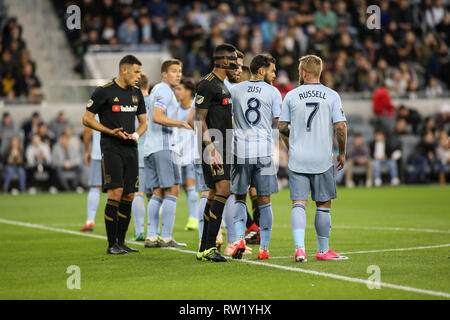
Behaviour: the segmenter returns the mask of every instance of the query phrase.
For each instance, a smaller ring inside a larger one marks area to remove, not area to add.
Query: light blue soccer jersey
[[[162,82],[154,86],[150,93],[148,109],[147,108],[148,126],[147,135],[144,146],[144,157],[162,150],[175,150],[176,136],[177,132],[175,127],[169,127],[158,124],[152,121],[153,108],[161,108],[167,117],[173,119],[177,119],[178,103],[173,91],[168,84]]]
[[[138,147],[138,159],[139,167],[143,168],[144,166],[144,147],[148,130],[147,130],[139,137],[137,145]],[[146,95],[148,96],[144,96],[144,101],[146,106],[146,110],[149,110],[150,96],[151,95]],[[137,117],[136,118],[135,128],[138,128],[139,124]]]
[[[96,160],[101,160],[102,158],[101,154],[100,139],[101,135],[100,131],[94,130],[93,131],[92,137],[91,154],[91,159]],[[97,113],[94,118],[98,121],[99,121],[99,117]]]
[[[272,156],[273,152],[272,125],[272,118],[279,118],[281,110],[282,98],[278,89],[263,81],[250,81],[252,80],[239,83],[232,87],[230,91],[232,96],[234,123],[233,145],[232,149],[233,153],[240,158],[252,158]]]
[[[292,171],[299,173],[317,174],[327,171],[333,164],[333,159],[332,155],[333,147],[334,123],[346,120],[342,107],[341,100],[337,92],[319,83],[312,84],[304,84],[290,91],[284,98],[281,115],[279,122],[290,122],[291,125],[289,138],[290,152],[288,168]]]
[[[181,165],[184,166],[193,163],[194,159],[194,139],[195,141],[194,131],[188,129],[184,128],[178,128],[178,137],[177,148],[181,157]],[[190,108],[184,109],[179,105],[177,120],[186,122],[188,117],[189,113],[194,106],[195,108],[195,100],[193,100]]]

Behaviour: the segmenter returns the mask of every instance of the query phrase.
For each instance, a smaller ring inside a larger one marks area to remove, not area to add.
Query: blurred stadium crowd
[[[172,56],[184,62],[184,75],[197,79],[210,71],[212,50],[216,45],[226,42],[233,44],[245,54],[244,65],[248,65],[254,55],[268,51],[277,59],[278,83],[285,93],[298,81],[298,58],[305,54],[315,54],[321,57],[325,63],[322,79],[324,84],[340,92],[363,92],[369,97],[378,85],[388,86],[392,97],[414,97],[418,91],[429,97],[441,96],[450,86],[450,62],[449,57],[450,21],[449,2],[445,0],[402,0],[380,1],[350,0],[323,1],[315,0],[293,1],[284,0],[280,1],[245,0],[217,1],[113,0],[80,0],[64,1],[52,0],[62,18],[67,7],[74,4],[81,8],[82,16],[81,30],[66,30],[75,53],[81,58],[91,44],[159,44],[169,49]],[[380,7],[380,30],[367,29],[367,7],[374,4]]]
[[[211,55],[214,46],[229,41],[244,53],[244,65],[248,65],[253,57],[262,52],[269,52],[277,59],[277,78],[274,84],[283,95],[295,87],[298,80],[298,58],[309,53],[320,55],[325,63],[321,82],[340,92],[357,92],[373,101],[373,114],[369,123],[358,114],[348,114],[349,140],[346,167],[336,175],[338,182],[348,187],[406,183],[445,183],[450,178],[450,151],[446,145],[450,129],[450,105],[443,105],[438,113],[425,118],[416,106],[394,106],[390,98],[408,97],[413,98],[421,94],[427,97],[441,97],[450,88],[449,31],[450,22],[449,3],[443,0],[408,1],[404,0],[380,1],[347,0],[331,1],[284,1],[234,0],[226,2],[214,1],[110,0],[53,1],[54,5],[63,18],[68,6],[74,4],[80,6],[82,14],[81,30],[66,31],[75,54],[81,59],[90,45],[101,44],[141,44],[166,46],[173,56],[183,61],[183,74],[197,81],[212,69]],[[8,112],[3,113],[0,125],[0,182],[3,192],[75,190],[80,191],[85,186],[80,178],[86,168],[81,132],[74,132],[74,126],[62,110],[56,118],[46,124],[36,111],[23,123],[16,123]],[[21,36],[21,27],[17,19],[0,15],[0,97],[21,97],[26,102],[32,102],[41,95],[39,79],[35,76],[36,64],[32,59]],[[368,30],[366,26],[367,15],[366,10],[369,4],[379,4],[381,11],[381,30]],[[283,144],[279,142],[279,180],[282,187],[287,187],[287,154]]]
[[[0,1],[0,95],[0,99],[4,98],[29,103],[36,103],[41,101],[42,95],[40,88],[41,84],[39,79],[36,75],[36,62],[31,59],[30,53],[27,49],[25,41],[22,38],[22,27],[18,22],[17,17],[10,17],[6,16],[5,11],[2,7],[2,3]]]

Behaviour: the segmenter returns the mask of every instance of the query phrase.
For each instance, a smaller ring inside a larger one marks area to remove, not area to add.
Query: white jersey
[[[147,130],[139,137],[137,145],[138,149],[138,164],[140,168],[144,168],[144,150],[145,142],[148,130]],[[144,96],[144,100],[146,107],[147,111],[149,108],[150,95],[146,95],[148,96]],[[137,129],[139,125],[140,124],[136,116],[136,121],[135,126]]]
[[[178,137],[177,148],[181,157],[181,166],[185,166],[193,163],[194,159],[194,139],[195,141],[194,131],[183,127],[178,129]],[[188,117],[189,113],[195,105],[195,100],[193,100],[190,108],[184,109],[181,106],[181,102],[179,107],[178,112],[177,120],[186,122]]]
[[[102,158],[101,154],[100,139],[101,135],[100,131],[94,130],[93,131],[92,137],[91,152],[91,159],[96,160],[101,160]],[[99,117],[97,113],[94,118],[98,121],[99,121]]]
[[[158,108],[162,109],[167,117],[171,119],[177,119],[178,103],[173,91],[169,85],[163,82],[159,83],[160,84],[155,85],[150,94],[149,103],[147,112],[148,122],[148,133],[146,136],[144,147],[144,157],[162,150],[169,150],[176,151],[175,146],[177,131],[175,127],[163,126],[152,121],[153,111],[154,108]]]
[[[276,88],[262,80],[258,81],[250,81],[242,82],[234,86],[229,90],[232,96],[233,106],[234,126],[232,152],[240,158],[252,158],[272,156],[273,152],[272,125],[272,119],[280,116],[282,100],[280,92]]]
[[[289,170],[299,173],[316,174],[326,172],[333,164],[333,149],[334,123],[346,120],[342,107],[341,100],[337,92],[319,83],[308,83],[300,86],[290,91],[285,97],[279,122],[290,122],[291,127],[289,139],[290,151],[288,166]]]

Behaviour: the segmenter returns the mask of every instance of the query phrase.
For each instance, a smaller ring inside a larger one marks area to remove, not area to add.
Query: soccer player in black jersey
[[[231,95],[224,83],[225,77],[234,78],[237,67],[237,59],[236,48],[229,44],[223,44],[215,47],[213,59],[215,63],[213,71],[201,80],[197,86],[195,117],[197,126],[202,126],[196,131],[202,133],[202,148],[201,153],[203,172],[206,183],[210,189],[207,203],[204,213],[204,226],[200,248],[197,256],[197,260],[209,260],[217,262],[226,262],[225,258],[221,256],[216,247],[216,238],[221,224],[224,206],[230,192],[231,150],[231,136],[232,122],[232,109]]]
[[[119,63],[119,76],[101,87],[96,88],[89,101],[82,119],[84,125],[101,132],[102,172],[103,191],[107,191],[108,199],[106,204],[104,217],[108,241],[107,254],[122,254],[139,251],[125,245],[125,238],[131,215],[131,205],[139,184],[138,167],[137,140],[147,129],[146,109],[143,96],[140,89],[135,86],[141,77],[142,65],[137,58],[131,55],[126,55]],[[139,124],[137,130],[134,126],[137,115]],[[93,118],[98,112],[100,123]]]

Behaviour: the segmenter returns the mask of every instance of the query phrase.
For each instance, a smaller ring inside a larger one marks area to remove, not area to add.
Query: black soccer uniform
[[[207,163],[203,157],[206,146],[202,142],[202,164],[205,181],[209,188],[215,189],[215,183],[221,180],[230,180],[231,166],[231,157],[232,130],[232,106],[231,95],[224,83],[213,73],[211,73],[201,80],[197,86],[196,94],[196,108],[203,109],[208,109],[208,113],[206,119],[206,123],[210,133],[211,139],[214,144],[216,149],[221,155],[224,163],[223,170],[216,169],[211,165]],[[218,130],[221,134],[221,137],[216,135],[212,129]]]
[[[110,129],[121,128],[130,135],[135,132],[135,124],[136,116],[147,113],[144,100],[141,90],[136,87],[129,87],[123,90],[114,80],[101,87],[96,88],[87,106],[87,110],[99,115],[100,123]],[[124,187],[124,194],[137,192],[139,183],[138,172],[138,157],[137,144],[132,140],[124,140],[101,132],[102,172],[103,190]]]

